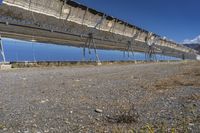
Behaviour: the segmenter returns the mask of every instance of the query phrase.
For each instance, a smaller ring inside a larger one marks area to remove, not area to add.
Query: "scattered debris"
[[[43,100],[41,100],[40,103],[45,103],[50,101],[47,99]]]

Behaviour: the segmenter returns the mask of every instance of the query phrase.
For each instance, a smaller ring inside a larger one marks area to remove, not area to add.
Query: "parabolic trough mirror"
[[[11,62],[22,62],[27,61],[31,62],[36,61],[82,61],[83,59],[83,48],[80,48],[71,46],[67,46],[50,44],[31,42],[12,39],[4,38],[1,40],[3,41],[6,59],[6,61]],[[145,55],[144,53],[134,52],[133,55],[130,51],[128,58],[128,52],[113,50],[102,50],[98,49],[97,51],[99,55],[101,61],[120,61],[145,60]],[[156,55],[158,61],[159,60],[180,60],[177,58],[160,55]],[[95,55],[93,50],[91,50],[91,55],[89,54],[87,49],[86,54],[86,60],[96,61],[95,60]]]

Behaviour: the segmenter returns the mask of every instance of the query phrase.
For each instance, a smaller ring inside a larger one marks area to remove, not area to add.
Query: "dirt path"
[[[122,132],[135,130],[156,132],[167,131],[171,132],[175,131],[180,132],[198,132],[200,128],[200,63],[193,62],[187,63],[170,63],[148,64],[132,64],[122,65],[118,64],[95,67],[96,66],[45,68],[37,68],[17,69],[6,71],[0,71],[0,133],[49,133],[84,132],[101,132],[105,131],[112,132]]]

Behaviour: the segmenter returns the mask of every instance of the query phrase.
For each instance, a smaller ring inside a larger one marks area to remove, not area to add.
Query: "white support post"
[[[1,35],[0,33],[0,52],[3,59],[3,63],[7,62],[6,61],[5,57],[4,48]]]

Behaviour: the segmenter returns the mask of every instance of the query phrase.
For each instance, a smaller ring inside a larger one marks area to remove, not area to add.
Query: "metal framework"
[[[127,43],[127,48],[124,52],[123,50],[123,56],[125,59],[126,55],[126,51],[127,53],[128,58],[130,58],[130,52],[131,52],[133,57],[134,57],[134,53],[133,42],[129,41]]]
[[[155,48],[152,46],[148,46],[148,49],[145,53],[145,60],[148,61],[157,61],[156,53],[155,52]]]
[[[145,40],[146,41],[147,49],[145,52],[145,59],[148,61],[157,61],[156,52],[156,51],[160,51],[161,54],[162,52],[163,51],[156,47],[156,46],[158,39],[158,37],[152,35],[151,31],[147,36]]]
[[[91,49],[94,49],[95,57],[96,57],[96,61],[97,63],[101,63],[101,62],[98,55],[97,50],[96,44],[94,40],[94,37],[95,29],[99,29],[99,30],[101,29],[101,25],[106,18],[106,15],[104,14],[101,19],[99,19],[94,27],[90,30],[89,29],[89,33],[83,48],[83,59],[85,62],[86,54],[86,47],[88,50],[89,55],[91,55]],[[85,13],[82,20],[82,25],[83,25],[85,17],[88,11],[88,8],[85,12]],[[82,38],[82,33],[81,36]]]
[[[133,47],[135,42],[136,44],[136,39],[140,36],[140,32],[138,31],[137,30],[135,34],[134,31],[134,29],[132,29],[132,34],[133,34],[132,38],[128,41],[127,42],[127,49],[125,49],[123,53],[125,53],[123,55],[125,59],[126,53],[127,50],[128,59],[130,57],[130,53],[131,51],[133,58],[134,56],[134,48]]]
[[[83,59],[85,62],[86,54],[86,48],[88,48],[89,55],[91,55],[91,49],[94,49],[95,54],[96,58],[96,62],[99,63],[101,63],[99,57],[97,53],[97,50],[95,42],[93,37],[93,33],[89,33],[88,36],[88,37],[83,48]],[[91,59],[90,60],[91,62]]]

